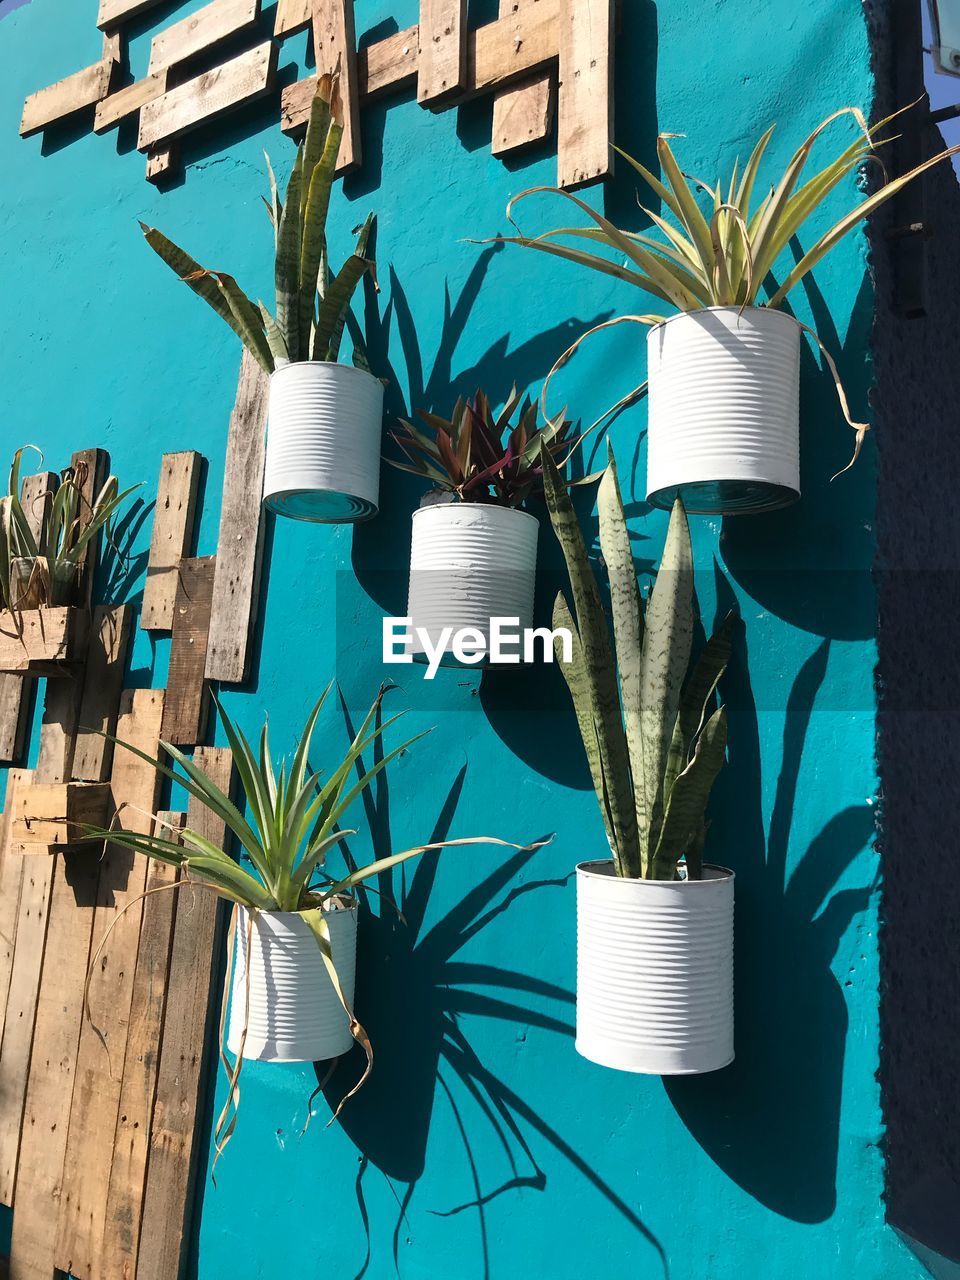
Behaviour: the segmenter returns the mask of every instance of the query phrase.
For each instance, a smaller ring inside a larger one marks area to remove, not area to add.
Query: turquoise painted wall
[[[732,1275],[910,1277],[920,1269],[882,1222],[877,1028],[876,858],[871,849],[874,776],[872,456],[831,486],[852,445],[829,380],[809,347],[802,362],[804,501],[790,512],[746,522],[693,521],[701,606],[707,623],[736,596],[746,637],[727,683],[731,756],[714,801],[710,857],[737,870],[738,1058],[723,1074],[671,1084],[600,1070],[573,1052],[574,863],[605,848],[565,693],[557,677],[442,672],[432,687],[404,668],[391,706],[409,705],[408,730],[436,726],[391,772],[351,849],[358,858],[427,839],[435,831],[528,839],[556,830],[555,843],[527,859],[483,849],[457,850],[393,883],[404,921],[374,898],[363,931],[359,1012],[377,1041],[376,1077],[330,1130],[326,1101],[302,1138],[313,1069],[246,1066],[239,1126],[213,1186],[203,1170],[193,1265],[203,1280],[288,1276],[424,1280],[670,1276],[674,1280]],[[0,395],[5,456],[22,440],[42,442],[50,465],[63,466],[74,447],[105,445],[123,482],[145,479],[150,499],[162,451],[197,447],[210,458],[198,551],[215,550],[224,442],[239,356],[233,337],[170,278],[139,237],[137,218],[160,226],[205,262],[231,270],[253,290],[269,291],[271,240],[259,201],[266,145],[284,176],[293,156],[271,109],[244,111],[188,145],[186,183],[162,194],[146,183],[130,138],[72,129],[23,142],[16,133],[24,95],[99,56],[93,0],[34,0],[0,10],[0,298]],[[335,258],[369,207],[378,212],[381,294],[371,347],[392,376],[391,413],[410,402],[443,410],[481,382],[494,398],[539,379],[572,336],[593,320],[637,307],[627,288],[521,251],[484,252],[463,240],[502,230],[509,195],[555,176],[550,152],[508,168],[489,156],[490,102],[433,116],[407,96],[364,112],[365,167],[338,195],[332,218]],[[741,0],[637,0],[625,5],[618,49],[617,141],[649,159],[658,129],[687,133],[681,153],[689,170],[712,179],[774,119],[780,121],[771,156],[779,165],[814,123],[840,104],[871,104],[872,84],[866,31],[855,0],[753,5]],[[258,678],[252,690],[226,695],[230,710],[252,731],[268,707],[276,743],[292,736],[323,683],[336,676],[355,719],[380,683],[379,616],[402,610],[415,482],[387,471],[380,519],[358,530],[278,524],[269,547]],[[836,354],[855,406],[866,407],[873,307],[864,237],[851,237],[792,301]],[[642,335],[624,328],[592,343],[555,391],[586,421],[645,373]],[[644,406],[623,415],[613,430],[640,566],[657,559],[666,521],[643,504]],[[131,682],[162,685],[169,644],[137,636]],[[415,20],[414,0],[359,0],[358,29]],[[639,225],[632,183],[626,176],[587,197],[630,225]],[[333,705],[322,722],[321,749],[338,752],[346,730]],[[547,529],[542,536],[543,610],[559,560]],[[568,219],[561,205],[530,206],[525,230]],[[292,79],[307,45],[302,35],[283,45],[280,68]],[[145,69],[150,25],[131,47],[134,72]],[[850,183],[829,204],[831,219],[854,198]],[[172,18],[199,6],[192,0],[160,10]],[[144,551],[149,517],[132,549]]]

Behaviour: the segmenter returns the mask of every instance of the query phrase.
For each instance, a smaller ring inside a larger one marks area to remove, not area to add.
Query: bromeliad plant
[[[641,600],[612,450],[598,494],[601,548],[609,574],[615,645],[613,650],[599,590],[570,498],[550,457],[544,456],[545,495],[550,517],[564,555],[572,589],[574,615],[561,591],[554,602],[553,627],[567,629],[572,637],[572,661],[562,662],[562,642],[556,641],[557,656],[571,695],[618,877],[676,880],[682,857],[687,879],[700,879],[706,826],[705,811],[712,785],[725,759],[726,709],[717,706],[716,688],[730,658],[733,618],[729,614],[689,671],[694,625],[693,563],[686,514],[679,498],[673,506],[659,572],[645,609]]]
[[[81,559],[102,530],[109,534],[119,507],[139,485],[120,492],[116,476],[110,475],[91,505],[83,493],[88,476],[85,464],[62,471],[55,493],[42,495],[40,511],[24,511],[21,499],[21,466],[24,452],[28,449],[36,451],[42,466],[43,455],[35,445],[25,445],[15,452],[9,474],[8,493],[0,499],[0,607],[15,613],[25,608],[73,604]]]
[[[230,326],[267,374],[289,363],[311,360],[336,363],[355,288],[367,272],[374,273],[374,263],[368,253],[374,214],[360,226],[355,250],[336,274],[332,276],[327,258],[326,221],[343,130],[343,110],[337,76],[319,76],[304,142],[300,145],[283,202],[270,162],[266,156],[272,197],[265,204],[274,229],[276,308],[273,315],[261,300],[255,306],[230,274],[204,268],[157,229],[141,224],[146,240],[170,268]],[[361,342],[355,341],[353,360],[358,367],[368,368]]]
[[[543,487],[541,449],[545,449],[561,471],[585,436],[570,438],[571,423],[565,418],[565,410],[539,428],[537,405],[524,398],[514,387],[505,407],[496,415],[486,394],[480,389],[471,400],[458,399],[450,420],[424,410],[418,411],[429,431],[424,431],[407,421],[401,421],[401,431],[390,434],[409,461],[386,460],[396,468],[431,480],[436,488],[451,493],[464,502],[486,502],[519,509],[530,495]],[[510,422],[519,407],[519,416],[515,426]]]

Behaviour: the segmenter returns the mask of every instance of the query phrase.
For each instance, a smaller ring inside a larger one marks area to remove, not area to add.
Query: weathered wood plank
[[[255,100],[271,90],[276,68],[278,46],[271,41],[266,41],[252,49],[170,90],[159,98],[141,108],[138,149],[145,150],[182,135],[199,126],[209,122],[238,106]]]
[[[276,37],[284,37],[292,34],[309,26],[313,16],[313,0],[278,0],[275,22],[274,33]]]
[[[442,109],[447,99],[462,90],[467,81],[467,0],[421,0],[418,32],[419,36],[419,54],[417,84],[417,98],[420,105]]]
[[[358,80],[361,100],[371,100],[389,92],[399,91],[416,82],[419,53],[418,42],[418,28],[414,26],[391,35],[358,51]]]
[[[242,359],[235,404],[231,416],[226,449],[224,480],[206,666],[206,679],[235,684],[242,683],[248,676],[258,603],[265,517],[261,506],[265,458],[265,433],[269,380],[255,360],[246,351]]]
[[[22,1116],[29,1070],[38,992],[47,930],[49,905],[54,859],[29,859],[24,865],[17,920],[16,943],[0,1052],[0,1096],[4,1100],[0,1111],[0,1203],[13,1205]]]
[[[13,852],[10,847],[10,832],[18,787],[29,785],[32,778],[31,770],[11,769],[7,771],[6,793],[3,812],[0,816],[0,1044],[2,1044],[6,1008],[14,957],[23,861],[22,856]]]
[[[95,607],[80,703],[79,719],[72,771],[74,779],[93,782],[105,781],[109,778],[114,746],[102,734],[115,734],[119,703],[125,670],[132,618],[132,608],[128,605]]]
[[[215,572],[216,556],[181,560],[178,573],[179,579],[171,644],[162,737],[177,746],[193,746],[203,737],[206,725],[209,697],[205,674]]]
[[[549,73],[543,73],[528,82],[500,92],[495,96],[493,109],[492,154],[499,156],[508,155],[546,137],[551,129],[556,94],[554,77]],[[499,13],[501,17],[507,17],[525,8],[530,8],[538,0],[500,0]]]
[[[26,137],[81,110],[91,107],[108,96],[118,64],[113,58],[105,58],[29,96],[25,101],[20,126],[20,135]]]
[[[615,0],[562,0],[560,8],[558,142],[558,184],[569,190],[611,175],[613,168],[614,40]]]
[[[0,763],[12,763],[20,760],[24,750],[27,718],[30,700],[29,693],[30,684],[24,676],[0,672]]]
[[[83,989],[88,966],[99,873],[99,860],[69,853],[53,859],[53,879],[45,950],[38,998],[29,1078],[26,1093],[16,1185],[17,1210],[14,1216],[11,1255],[12,1272],[20,1280],[51,1280],[54,1269],[54,1237],[82,1017]]]
[[[115,27],[125,21],[142,13],[161,2],[161,0],[100,0],[97,22],[97,26],[102,30]]]
[[[47,668],[52,664],[80,664],[84,656],[89,627],[86,612],[75,606],[57,606],[18,610],[13,616],[7,610],[0,614],[0,671],[47,674]]]
[[[178,142],[171,142],[165,145],[152,148],[147,152],[147,158],[145,174],[147,181],[156,184],[160,184],[170,172],[180,165],[180,148]]]
[[[181,559],[189,554],[195,521],[197,497],[202,464],[202,455],[193,451],[164,454],[162,459],[140,623],[141,630],[172,630],[178,578],[177,571]]]
[[[45,693],[39,752],[35,770],[37,782],[55,782],[71,778],[73,767],[82,693],[82,681],[78,678],[47,680]]]
[[[225,905],[212,891],[184,886],[179,889],[167,999],[144,1200],[137,1280],[172,1280],[179,1275],[189,1231],[199,1152],[196,1137],[209,1061],[219,1005],[219,953],[224,941]],[[230,789],[232,759],[229,751],[217,748],[199,748],[194,758],[227,793]],[[224,827],[209,811],[191,799],[186,825],[223,847]]]
[[[9,829],[9,848],[14,853],[47,855],[77,842],[83,835],[83,827],[87,825],[102,827],[110,820],[110,786],[105,782],[46,782],[34,780],[30,785],[19,785],[16,792]],[[87,847],[86,852],[92,862],[97,860],[95,848]]]
[[[56,1267],[85,1279],[94,1273],[103,1248],[107,1198],[143,905],[136,900],[145,889],[147,859],[109,843],[101,863],[92,945],[96,949],[112,925],[112,931],[91,976],[88,995],[92,1021],[85,1020],[81,1030],[64,1165],[54,1256]],[[161,777],[150,764],[122,748],[115,753],[111,779],[115,804],[121,808],[120,819],[126,830],[149,831],[152,815],[156,811]],[[158,755],[164,698],[163,690],[124,691],[116,736],[152,756]]]
[[[148,75],[168,69],[212,47],[223,40],[250,28],[255,24],[259,14],[260,0],[211,0],[211,2],[161,31],[152,39],[148,68]]]
[[[165,70],[117,90],[97,104],[94,121],[94,133],[101,134],[116,126],[124,119],[140,110],[143,106],[166,93],[168,76]]]
[[[106,1226],[102,1256],[93,1280],[109,1280],[136,1275],[142,1203],[166,1002],[175,905],[178,894],[172,887],[177,881],[177,869],[167,864],[153,861],[148,874],[149,897],[145,899],[115,1137],[106,1208]],[[158,814],[167,823],[182,827],[185,814]],[[158,826],[157,830],[169,839],[173,833]]]
[[[362,150],[359,108],[359,90],[353,0],[313,0],[313,36],[317,75],[339,71],[339,88],[343,105],[344,127],[336,171],[341,174],[356,169],[362,163]]]
[[[105,449],[93,448],[73,453],[70,466],[79,486],[81,497],[80,510],[77,519],[82,530],[91,522],[94,504],[108,478],[110,470],[110,455]],[[79,559],[78,601],[89,606],[92,598],[92,591],[103,535],[102,530],[89,541]]]

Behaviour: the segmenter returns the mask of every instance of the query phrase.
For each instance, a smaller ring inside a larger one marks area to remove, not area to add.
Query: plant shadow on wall
[[[425,924],[438,866],[436,856],[426,853],[411,874],[399,867],[381,875],[375,891],[360,887],[363,906],[357,989],[363,993],[363,1021],[376,1049],[372,1077],[342,1111],[338,1122],[362,1154],[355,1184],[358,1209],[367,1235],[367,1251],[355,1279],[365,1276],[372,1254],[365,1188],[372,1167],[382,1173],[397,1196],[397,1215],[393,1230],[393,1258],[398,1267],[409,1207],[426,1166],[431,1122],[438,1089],[452,1113],[475,1194],[465,1203],[431,1207],[429,1212],[445,1217],[475,1212],[481,1241],[481,1261],[474,1274],[486,1280],[491,1276],[485,1206],[498,1197],[525,1189],[546,1190],[548,1178],[525,1135],[534,1134],[574,1167],[594,1189],[659,1254],[664,1276],[668,1272],[663,1248],[638,1215],[527,1101],[484,1065],[468,1038],[462,1015],[489,1017],[526,1029],[531,1027],[572,1038],[574,1028],[566,1018],[528,1005],[548,1001],[567,1014],[574,996],[560,986],[509,968],[473,963],[459,956],[473,938],[504,913],[517,911],[526,894],[565,887],[570,877],[516,882],[536,852],[524,849],[491,870],[433,925]],[[377,857],[391,853],[389,785],[383,773],[363,799]],[[480,1167],[461,1101],[468,1100],[490,1130],[505,1162],[489,1182]],[[317,1079],[333,1109],[360,1076],[362,1054],[341,1059],[331,1075],[326,1064],[316,1064]],[[464,764],[440,809],[430,841],[446,839],[467,774]]]
[[[874,817],[869,805],[851,806],[837,813],[811,842],[788,878],[786,868],[801,760],[813,706],[825,677],[831,641],[824,639],[801,667],[790,691],[784,724],[782,757],[768,837],[764,837],[759,726],[743,659],[731,664],[723,691],[732,726],[728,762],[713,808],[715,831],[737,832],[734,861],[737,877],[735,988],[737,1007],[736,1059],[730,1067],[712,1076],[664,1079],[668,1096],[689,1131],[723,1171],[765,1206],[793,1220],[811,1223],[829,1219],[836,1205],[836,1174],[843,1066],[848,1017],[843,992],[830,967],[841,938],[856,916],[867,908],[875,886],[832,890],[873,837]]]

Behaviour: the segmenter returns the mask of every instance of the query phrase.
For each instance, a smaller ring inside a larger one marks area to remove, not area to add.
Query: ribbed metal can
[[[249,1002],[246,993],[246,951],[250,913],[242,906],[238,911],[227,1049],[239,1053],[246,1011],[247,1033],[243,1049],[244,1059],[266,1061],[314,1061],[331,1059],[349,1051],[353,1042],[348,1019],[334,989],[313,933],[298,913],[262,911],[255,914],[250,942],[250,979]],[[354,1007],[357,933],[357,909],[355,905],[326,912],[334,962],[347,1003]]]
[[[271,374],[263,501],[269,509],[286,517],[320,523],[352,523],[371,518],[378,511],[384,384],[364,370],[333,362],[307,361],[287,364]]]
[[[772,308],[717,307],[676,315],[648,331],[648,419],[647,502],[669,510],[679,493],[689,512],[735,514],[771,510],[795,502],[800,494],[799,465],[799,393],[800,327],[793,317]]]
[[[475,628],[489,638],[491,618],[517,619],[517,631],[532,627],[539,523],[534,516],[521,510],[487,503],[450,502],[425,506],[414,513],[407,612],[413,639],[408,651],[417,659],[426,651],[417,637],[417,628],[425,630],[433,646],[440,644],[443,628]],[[448,643],[442,665],[458,665]]]
[[[707,1073],[728,1065],[734,1058],[733,977],[734,874],[728,869],[705,864],[701,881],[632,880],[616,876],[611,860],[581,863],[577,868],[577,973],[576,1050],[584,1057],[606,1067],[644,1074],[679,1075]]]

